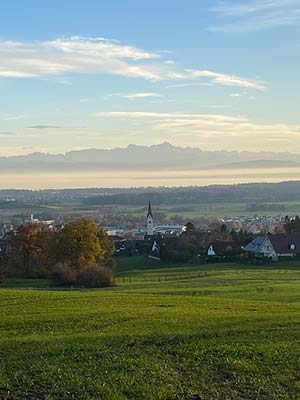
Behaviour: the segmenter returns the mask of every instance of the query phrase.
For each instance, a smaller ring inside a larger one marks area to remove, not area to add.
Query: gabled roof
[[[265,237],[263,236],[259,236],[257,237],[249,243],[243,248],[244,250],[250,252],[257,253],[261,252],[261,250],[265,241]]]
[[[276,234],[269,234],[268,236],[271,243],[273,247],[277,254],[300,254],[300,233],[280,233]]]
[[[289,233],[291,234],[283,233],[276,234],[269,234],[266,236],[258,236],[252,241],[244,247],[245,251],[256,253],[260,253],[264,244],[266,239],[268,238],[274,250],[278,255],[283,254],[300,254],[300,233]]]

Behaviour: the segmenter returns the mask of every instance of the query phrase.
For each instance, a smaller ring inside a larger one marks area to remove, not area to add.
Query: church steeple
[[[151,206],[151,202],[149,200],[148,210],[147,217],[150,216],[153,218],[152,210]]]
[[[152,212],[151,203],[150,201],[149,201],[147,217],[147,235],[152,236],[153,234],[153,227],[154,227],[153,223],[154,221]]]

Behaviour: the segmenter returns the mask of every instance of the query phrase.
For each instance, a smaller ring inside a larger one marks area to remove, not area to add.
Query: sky
[[[226,1],[210,0],[114,0],[110,1],[94,0],[53,0],[45,2],[38,0],[11,0],[1,2],[0,28],[0,156],[6,156],[42,152],[57,153],[88,148],[104,148],[125,147],[130,144],[149,145],[167,141],[175,145],[197,147],[207,150],[270,151],[285,151],[300,153],[300,0],[230,0]]]

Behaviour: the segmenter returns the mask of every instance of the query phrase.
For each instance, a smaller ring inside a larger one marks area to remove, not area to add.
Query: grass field
[[[41,290],[48,282],[8,281],[0,291],[0,399],[133,399],[137,400],[222,399],[300,399],[300,263],[294,262],[264,266],[229,264],[194,266],[178,266],[164,265],[157,261],[136,257],[120,259],[117,276],[118,287],[113,289],[91,290]]]

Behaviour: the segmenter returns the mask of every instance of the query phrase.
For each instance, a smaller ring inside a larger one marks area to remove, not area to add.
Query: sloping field
[[[117,279],[118,287],[114,289],[90,290],[50,290],[12,288],[13,285],[26,286],[26,282],[15,281],[9,282],[10,288],[1,288],[0,295],[0,399],[133,399],[137,400],[220,399],[300,399],[300,263],[292,262],[268,266],[253,266],[230,264],[195,266],[171,266],[140,258],[120,260]]]

